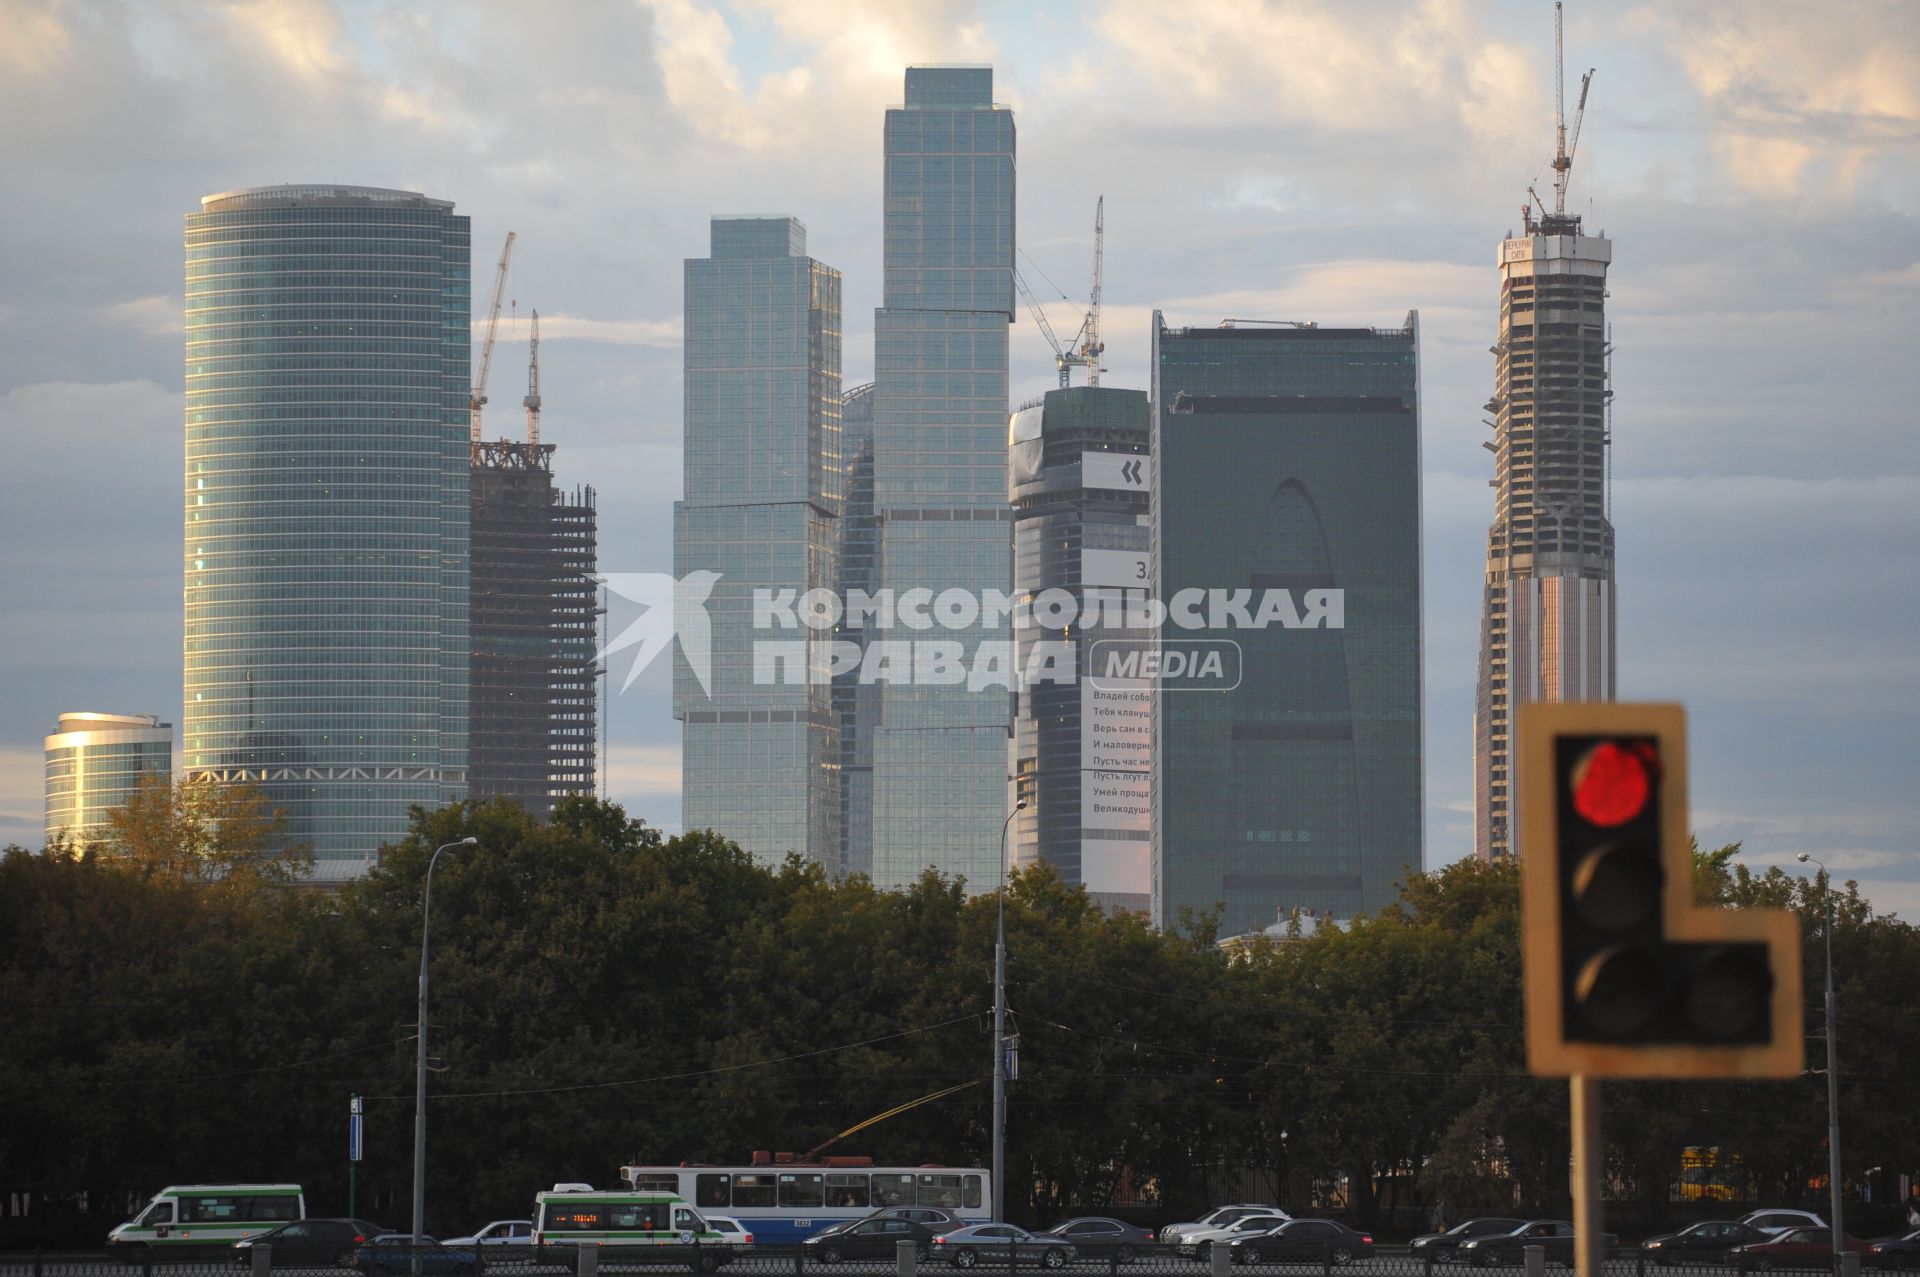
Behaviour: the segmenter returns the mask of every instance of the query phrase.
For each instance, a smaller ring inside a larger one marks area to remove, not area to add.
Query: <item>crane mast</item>
[[[470,395],[470,443],[476,447],[483,439],[483,408],[487,401],[486,388],[509,261],[516,234],[509,230],[496,269],[479,372]]]
[[[523,401],[527,416],[527,440],[530,445],[538,445],[541,405],[538,356],[539,340],[538,312],[536,307],[531,315],[530,356],[528,380],[528,392]]]
[[[1582,76],[1579,95],[1571,129],[1567,125],[1564,106],[1563,7],[1560,0],[1555,1],[1555,64],[1556,148],[1553,160],[1555,204],[1552,217],[1557,220],[1565,220],[1566,196],[1592,77],[1595,71],[1591,68]],[[1526,214],[1530,229],[1532,224],[1530,205]],[[1543,225],[1545,221],[1545,211],[1543,207]]]

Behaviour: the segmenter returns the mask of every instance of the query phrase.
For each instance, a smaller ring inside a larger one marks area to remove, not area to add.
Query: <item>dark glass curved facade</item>
[[[1182,910],[1221,908],[1221,934],[1257,931],[1299,909],[1345,917],[1391,904],[1406,873],[1423,865],[1420,504],[1417,325],[1413,315],[1402,329],[1250,325],[1171,329],[1154,321],[1154,580],[1163,601],[1191,590],[1258,603],[1274,591],[1302,606],[1313,596],[1340,598],[1340,622],[1222,626],[1210,615],[1207,628],[1162,630],[1165,645],[1189,639],[1238,649],[1238,681],[1217,690],[1198,685],[1157,689],[1154,708],[1153,911],[1162,925],[1177,924]]]
[[[287,815],[291,837],[313,847],[319,880],[356,877],[381,845],[404,834],[410,805],[436,806],[467,795],[469,223],[446,202],[407,192],[355,187],[283,186],[210,195],[186,221],[185,613],[183,759],[186,773],[258,784]]]

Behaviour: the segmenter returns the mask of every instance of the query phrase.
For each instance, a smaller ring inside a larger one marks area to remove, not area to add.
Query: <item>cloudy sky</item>
[[[1552,152],[1552,10],[1547,0],[1119,0],[1111,5],[828,0],[355,3],[348,0],[0,0],[0,421],[9,455],[0,472],[0,841],[34,842],[41,826],[41,739],[62,709],[179,714],[182,222],[204,193],[261,183],[331,181],[425,190],[473,217],[477,278],[517,230],[509,292],[520,315],[495,363],[496,403],[518,398],[528,308],[542,310],[544,423],[562,481],[599,487],[607,571],[666,570],[680,471],[680,259],[704,254],[710,214],[779,212],[805,220],[813,254],[846,272],[847,384],[868,379],[879,271],[881,123],[909,62],[993,63],[998,95],[1018,112],[1022,265],[1043,299],[1086,290],[1094,199],[1107,196],[1108,384],[1145,386],[1149,314],[1201,325],[1229,316],[1388,324],[1423,313],[1429,863],[1471,853],[1471,694],[1491,467],[1480,406],[1492,389],[1496,248]],[[1739,840],[1756,868],[1808,851],[1864,885],[1878,907],[1920,918],[1920,317],[1920,7],[1907,0],[1849,3],[1570,0],[1569,72],[1597,68],[1569,203],[1612,240],[1622,695],[1685,701],[1691,713],[1694,823],[1709,844]],[[678,828],[678,735],[657,670],[613,705],[612,793],[653,824]],[[1049,351],[1025,317],[1013,330],[1016,401],[1052,385]]]

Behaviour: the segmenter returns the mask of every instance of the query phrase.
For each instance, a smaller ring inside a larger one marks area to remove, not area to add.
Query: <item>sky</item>
[[[810,253],[845,272],[845,384],[869,380],[879,280],[881,123],[910,63],[990,63],[1018,126],[1020,264],[1058,329],[1074,330],[1089,282],[1094,202],[1106,196],[1106,385],[1144,387],[1151,312],[1178,326],[1238,317],[1394,326],[1421,311],[1428,865],[1472,854],[1472,694],[1492,465],[1482,405],[1493,390],[1498,241],[1517,226],[1528,185],[1548,189],[1553,139],[1552,6],[1544,0],[1140,0],[1071,4],[811,0],[350,3],[346,0],[0,0],[0,438],[0,841],[39,844],[43,739],[62,710],[180,714],[183,218],[206,193],[279,182],[335,182],[423,190],[472,216],[477,298],[508,230],[517,232],[491,397],[512,406],[525,373],[526,312],[541,310],[543,426],[560,483],[598,488],[603,571],[668,571],[681,456],[681,261],[704,253],[713,214],[793,214],[807,223]],[[1684,701],[1690,715],[1691,817],[1704,845],[1739,841],[1756,871],[1808,853],[1906,919],[1920,912],[1920,258],[1920,6],[1907,1],[1569,0],[1567,78],[1596,67],[1568,204],[1613,241],[1614,476],[1622,699]],[[679,737],[662,663],[610,707],[610,794],[652,825],[678,830]],[[1051,351],[1025,315],[1012,330],[1016,403],[1054,385]]]

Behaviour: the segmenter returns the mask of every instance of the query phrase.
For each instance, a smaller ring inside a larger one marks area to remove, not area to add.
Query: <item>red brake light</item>
[[[1373,1244],[1373,1239],[1370,1235],[1362,1234],[1361,1239],[1364,1244]]]
[[[1645,742],[1607,741],[1596,746],[1576,765],[1572,778],[1574,790],[1573,805],[1580,816],[1596,826],[1615,827],[1626,823],[1640,814],[1650,797],[1658,760],[1651,745]]]
[[[355,1243],[358,1244],[364,1243],[365,1239],[363,1235],[356,1235],[354,1239]]]

